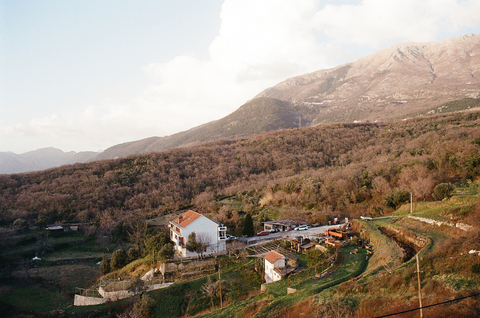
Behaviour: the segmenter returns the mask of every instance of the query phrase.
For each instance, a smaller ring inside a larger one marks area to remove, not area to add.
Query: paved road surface
[[[288,236],[291,237],[302,236],[306,238],[315,236],[319,234],[323,234],[327,229],[338,228],[344,225],[340,224],[338,225],[329,225],[317,227],[309,228],[308,230],[296,231],[294,230],[281,232],[271,233],[267,235],[262,236],[246,237],[242,237],[237,240],[244,242],[249,245],[255,244],[262,243],[273,240]]]

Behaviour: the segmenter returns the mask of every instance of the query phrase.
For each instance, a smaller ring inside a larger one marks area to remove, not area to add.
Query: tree
[[[101,214],[99,222],[99,226],[97,229],[97,241],[108,250],[108,246],[110,243],[113,237],[113,233],[115,229],[116,225],[116,221],[115,221],[110,213],[105,211]]]
[[[144,221],[140,221],[135,223],[134,223],[128,231],[128,236],[131,241],[136,244],[138,250],[142,250],[144,245],[146,229],[147,229],[146,222]]]
[[[310,267],[317,265],[325,259],[325,254],[319,250],[314,248],[307,250],[306,254],[307,262],[307,266]]]
[[[146,250],[148,253],[152,253],[153,251],[157,252],[165,245],[172,242],[168,234],[163,232],[161,232],[157,234],[157,235],[149,237],[146,242],[145,245]]]
[[[110,264],[111,265],[111,269],[119,269],[126,265],[127,259],[127,255],[123,249],[117,249],[117,250],[113,252]]]
[[[191,252],[197,252],[198,250],[198,244],[196,240],[196,234],[197,233],[193,232],[189,234],[188,239],[186,245],[186,249]]]
[[[111,271],[110,260],[111,259],[107,258],[103,257],[103,258],[100,264],[100,272],[104,275],[108,274]]]
[[[161,261],[166,261],[164,260],[172,259],[174,255],[174,247],[172,243],[168,243],[164,245],[163,245],[158,254]]]
[[[142,294],[139,300],[134,305],[133,309],[136,314],[140,317],[145,318],[153,317],[154,316],[156,304],[154,299],[145,294]]]
[[[128,261],[131,262],[139,258],[141,254],[140,255],[140,250],[137,248],[133,248],[133,247],[129,249],[127,253]]]
[[[213,310],[214,306],[214,298],[217,292],[217,287],[214,281],[213,283],[210,277],[211,276],[207,276],[207,281],[206,283],[202,285],[202,291],[210,297],[211,301],[211,307]]]
[[[145,246],[148,253],[152,253],[159,256],[162,261],[173,258],[174,252],[173,247],[173,243],[170,238],[168,234],[163,232],[158,233],[158,234],[147,239]]]
[[[48,236],[50,235],[47,234],[45,235],[41,235],[37,236],[36,251],[37,255],[42,255],[46,252],[51,251],[53,251],[54,239]]]
[[[198,249],[199,249],[200,257],[203,258],[203,254],[207,251],[208,247],[210,247],[210,238],[208,234],[204,232],[201,232],[197,234],[196,238]]]
[[[383,197],[383,202],[382,200],[383,205],[384,205],[391,208],[395,210],[402,204],[409,200],[410,198],[410,193],[407,191],[402,189],[396,188]]]
[[[244,222],[244,226],[242,234],[250,237],[255,235],[254,230],[253,220],[249,212],[245,217]]]
[[[193,232],[189,234],[186,246],[186,249],[191,252],[196,252],[200,258],[203,258],[203,255],[207,250],[210,244],[210,238],[209,238],[207,233],[201,233],[195,234],[197,233]]]
[[[27,221],[21,218],[16,219],[13,223],[13,227],[17,229],[23,229],[27,227],[28,227]]]
[[[451,197],[452,191],[453,193],[454,188],[453,184],[449,183],[441,183],[436,186],[435,187],[433,192],[432,195],[435,200],[443,200],[443,199]]]

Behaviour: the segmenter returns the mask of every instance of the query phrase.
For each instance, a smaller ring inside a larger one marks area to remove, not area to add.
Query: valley
[[[154,317],[210,316],[215,317],[273,317],[333,315],[340,311],[342,316],[373,317],[418,307],[418,288],[413,255],[419,252],[424,306],[467,296],[464,300],[424,309],[433,318],[446,312],[463,318],[478,314],[478,299],[470,296],[478,291],[480,259],[469,251],[480,250],[478,233],[478,177],[480,166],[480,113],[471,111],[443,114],[394,123],[344,124],[276,131],[234,141],[220,141],[189,148],[62,167],[41,172],[0,176],[1,230],[1,271],[0,305],[13,317],[22,315],[91,317],[114,316],[145,306]],[[171,286],[102,305],[83,307],[73,306],[73,296],[82,294],[99,297],[97,288],[122,280],[139,288],[147,285],[138,281],[151,269],[158,268],[170,257],[152,246],[166,243],[167,224],[188,209],[193,209],[226,226],[228,235],[240,237],[228,244],[227,254],[212,259],[220,269],[222,284],[222,305],[218,293],[207,294],[207,286],[218,286],[218,271],[212,265],[156,277],[153,283],[174,282]],[[351,220],[350,235],[359,238],[340,248],[333,264],[311,263],[308,254],[298,254],[301,270],[285,279],[267,285],[262,293],[262,257],[252,257],[256,248],[283,245],[281,237],[306,236],[315,239],[319,229],[274,233],[261,237],[265,242],[252,238],[242,238],[247,214],[252,217],[254,234],[263,230],[263,221],[289,219],[310,224],[327,225],[336,218]],[[56,224],[68,224],[69,230],[49,233],[44,227]],[[373,251],[357,247],[358,242],[368,241]],[[324,270],[332,274],[315,279]],[[410,192],[414,200],[410,214]],[[359,216],[369,216],[373,220],[362,220]],[[256,241],[250,247],[241,242]],[[125,255],[119,261],[114,254]],[[287,294],[287,287],[297,291]]]

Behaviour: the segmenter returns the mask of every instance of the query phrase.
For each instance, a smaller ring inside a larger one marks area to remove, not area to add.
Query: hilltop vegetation
[[[244,211],[269,216],[268,206],[281,214],[293,211],[288,217],[322,223],[334,216],[382,215],[393,211],[389,198],[397,189],[412,192],[415,201],[431,201],[434,187],[441,183],[460,183],[477,178],[480,166],[480,121],[478,113],[468,112],[416,119],[390,124],[335,124],[270,132],[246,139],[214,142],[189,148],[183,148],[120,159],[65,166],[40,172],[0,176],[0,222],[4,225],[11,224],[19,218],[32,225],[42,225],[65,221],[100,224],[101,220],[107,218],[116,224],[163,215],[187,207],[193,207],[200,212],[214,214],[216,218],[241,230],[239,219]],[[219,200],[227,197],[235,199],[227,210]]]

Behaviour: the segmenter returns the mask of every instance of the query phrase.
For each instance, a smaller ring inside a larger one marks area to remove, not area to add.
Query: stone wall
[[[95,297],[90,297],[79,295],[75,295],[74,300],[74,306],[86,306],[97,305],[105,303],[107,300],[108,299]]]
[[[203,267],[215,266],[217,260],[213,259],[209,259],[207,260],[198,260],[187,263],[162,263],[159,269],[163,276],[164,274],[179,271],[190,271]]]
[[[444,225],[458,228],[464,231],[469,231],[474,229],[474,227],[467,224],[461,223],[457,223],[450,221],[439,221],[427,218],[414,216],[407,216],[410,218],[423,222],[433,225],[440,226]]]
[[[98,291],[102,296],[102,297],[111,301],[114,301],[130,297],[135,295],[135,293],[131,291],[126,290],[114,291],[109,292],[105,291],[103,287],[99,287],[98,290]]]

